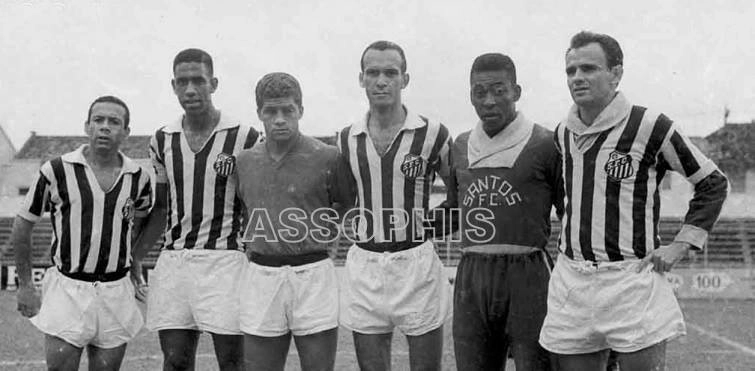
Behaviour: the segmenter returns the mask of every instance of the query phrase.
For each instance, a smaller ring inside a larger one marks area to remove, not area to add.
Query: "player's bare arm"
[[[136,242],[133,246],[134,252],[134,264],[140,263],[142,258],[146,255],[147,251],[152,248],[164,232],[165,228],[168,209],[168,192],[167,183],[156,182],[155,202],[151,211],[144,221],[144,225],[140,233],[136,233],[136,228],[132,235],[138,236]],[[137,220],[135,219],[134,224],[135,229]]]
[[[32,317],[38,313],[41,303],[40,298],[37,294],[32,279],[32,247],[31,234],[34,223],[18,216],[14,220],[12,231],[12,240],[15,252],[18,280],[18,290],[17,295],[18,309],[24,317]]]
[[[147,246],[142,246],[138,243],[142,236],[147,218],[145,217],[135,217],[132,226],[132,259],[130,272],[130,276],[134,286],[136,299],[145,303],[147,296],[147,283],[143,273],[143,260],[146,255],[148,250]]]

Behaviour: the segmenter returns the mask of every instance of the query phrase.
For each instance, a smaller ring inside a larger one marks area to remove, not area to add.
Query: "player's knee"
[[[94,362],[90,360],[90,364],[94,363],[94,369],[97,370],[108,371],[112,370],[115,371],[120,368],[120,363],[115,360],[99,358]]]
[[[164,355],[164,370],[173,370],[177,371],[182,370],[189,370],[193,368],[194,362],[194,356],[185,352],[174,350],[168,350]]]
[[[244,370],[244,360],[242,354],[235,354],[230,357],[218,357],[218,364],[220,371],[240,371]]]

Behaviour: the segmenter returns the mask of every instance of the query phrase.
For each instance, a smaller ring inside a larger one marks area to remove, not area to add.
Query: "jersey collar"
[[[220,116],[219,121],[215,128],[214,127],[213,133],[234,128],[239,126],[239,121],[232,118],[220,112]],[[175,120],[171,123],[163,127],[161,131],[168,133],[179,133],[184,131],[182,124],[184,116],[185,115],[181,115]]]
[[[83,144],[75,150],[71,152],[65,154],[61,156],[62,160],[69,163],[74,163],[81,164],[88,167],[91,167],[85,157],[83,153],[84,149],[89,146],[87,144]],[[122,160],[122,173],[136,173],[141,169],[139,165],[134,161],[120,151],[118,153]]]
[[[578,136],[599,133],[612,128],[625,120],[630,114],[632,106],[626,98],[621,92],[618,92],[614,98],[600,113],[596,118],[592,125],[588,126],[583,123],[579,116],[578,106],[573,104],[565,120],[567,128]]]
[[[420,116],[415,114],[402,105],[402,107],[406,113],[406,117],[403,126],[399,130],[399,132],[406,130],[415,130],[423,127],[427,125],[427,123]],[[369,117],[369,110],[361,120],[353,124],[350,133],[351,136],[357,136],[363,133],[367,134],[368,132],[367,125]]]

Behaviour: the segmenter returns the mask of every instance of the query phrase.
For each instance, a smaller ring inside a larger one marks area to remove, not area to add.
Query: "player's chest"
[[[372,179],[379,176],[383,181],[397,180],[412,182],[421,181],[438,169],[440,162],[439,152],[434,147],[417,138],[417,134],[410,131],[402,131],[397,134],[396,138],[386,141],[363,135],[353,138],[350,147],[350,165],[353,173]]]
[[[278,162],[268,159],[248,162],[241,165],[239,169],[239,183],[243,190],[243,194],[247,195],[250,203],[262,203],[275,200],[285,199],[289,200],[323,198],[327,199],[328,185],[332,175],[328,164],[317,159],[308,158],[301,156],[293,156],[285,158]]]
[[[633,184],[640,173],[644,178],[655,173],[655,157],[646,153],[646,147],[640,142],[636,142],[629,145],[625,145],[608,136],[602,143],[599,137],[597,142],[586,148],[578,149],[573,145],[569,152],[569,156],[565,158],[568,169],[573,176],[590,177],[600,180],[598,184]]]
[[[201,151],[206,144],[211,144],[210,139],[214,139],[213,132],[198,132],[184,131],[184,138],[187,146],[190,152],[197,153]]]
[[[92,176],[96,182],[95,186],[102,192],[107,192],[111,190],[120,176],[121,170],[120,168],[98,168],[92,167],[90,171]]]
[[[64,185],[59,183],[51,195],[51,201],[57,211],[70,210],[75,214],[84,216],[101,215],[110,215],[114,217],[133,218],[134,204],[137,196],[139,180],[136,173],[95,169],[76,164],[73,168],[74,181],[68,182]]]
[[[231,131],[221,131],[215,133],[206,139],[202,137],[195,137],[189,134],[175,133],[171,135],[164,152],[166,171],[169,177],[178,182],[190,178],[195,181],[203,179],[210,185],[214,184],[217,178],[228,179],[235,172],[238,165],[236,159],[240,148],[237,140]]]
[[[531,180],[536,176],[533,168],[528,171],[518,171],[522,169],[502,168],[457,169],[455,171],[458,187],[459,203],[466,207],[483,207],[487,208],[500,207],[510,207],[522,204],[531,185],[536,183]]]

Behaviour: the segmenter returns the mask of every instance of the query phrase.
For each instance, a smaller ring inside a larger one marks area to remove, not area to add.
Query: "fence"
[[[701,252],[692,252],[678,264],[668,278],[676,286],[678,295],[684,297],[700,297],[755,298],[755,274],[753,274],[753,259],[755,255],[755,218],[732,218],[720,220],[710,235],[706,248]],[[13,218],[0,218],[0,268],[2,272],[0,279],[0,288],[13,288],[15,284],[15,265],[13,249],[10,243],[10,236]],[[32,234],[34,274],[40,277],[45,268],[51,264],[49,253],[52,236],[52,227],[48,218],[37,223]],[[436,242],[436,248],[445,265],[453,272],[460,258],[461,253],[458,244],[446,240]],[[677,218],[662,218],[659,227],[659,233],[663,244],[669,243],[681,227],[681,220]],[[331,256],[338,266],[343,265],[350,242],[346,237],[341,237],[330,245]],[[551,256],[556,257],[556,243],[560,229],[560,223],[554,219],[547,249]],[[151,270],[159,254],[159,243],[149,251],[145,260],[145,267]]]

